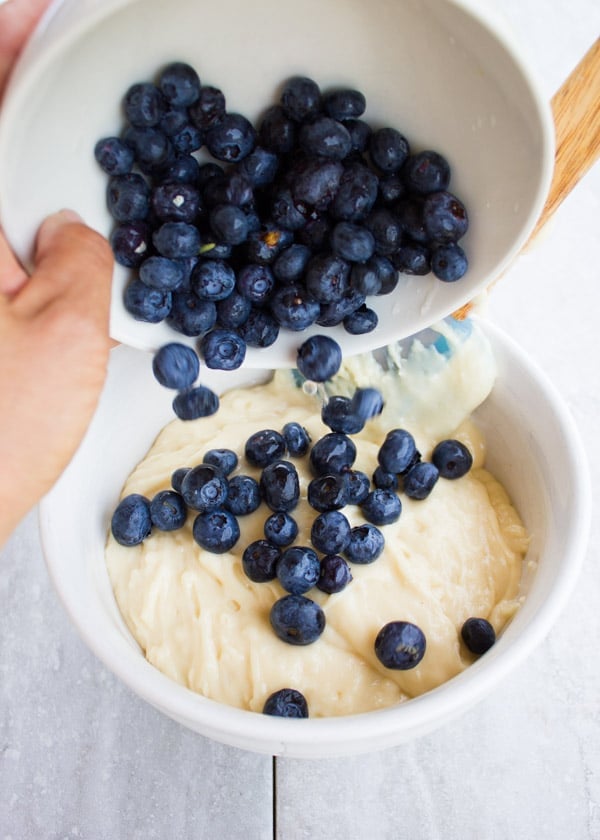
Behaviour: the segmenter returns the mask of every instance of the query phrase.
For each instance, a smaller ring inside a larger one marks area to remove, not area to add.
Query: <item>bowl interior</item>
[[[414,150],[434,148],[446,155],[454,171],[451,188],[467,205],[472,226],[463,241],[471,263],[468,274],[457,283],[443,283],[432,277],[403,277],[393,296],[370,301],[379,314],[379,330],[360,339],[336,328],[335,336],[348,354],[417,332],[470,300],[500,273],[524,243],[542,207],[552,171],[553,143],[550,106],[541,98],[527,68],[498,22],[466,0],[400,0],[392,4],[384,0],[302,0],[289,10],[274,0],[253,4],[230,0],[225,15],[219,5],[188,0],[166,3],[161,0],[115,0],[103,3],[63,1],[24,53],[5,101],[0,126],[0,218],[13,246],[24,263],[30,262],[35,230],[44,216],[62,206],[72,206],[93,226],[107,235],[112,225],[105,207],[106,178],[92,158],[97,139],[121,131],[120,99],[130,84],[153,78],[158,68],[168,61],[183,60],[195,65],[203,82],[223,88],[230,109],[255,119],[277,98],[282,82],[293,74],[311,75],[325,89],[335,86],[359,87],[367,97],[366,119],[375,127],[393,125],[408,137]],[[144,349],[155,349],[175,335],[168,326],[137,323],[122,307],[122,291],[129,273],[117,267],[111,331],[117,340]],[[298,342],[296,334],[287,332],[271,349],[249,351],[247,366],[272,367],[293,363]]]
[[[58,594],[80,634],[100,659],[140,696],[179,722],[207,736],[235,746],[269,754],[285,754],[303,757],[325,757],[389,747],[427,731],[466,709],[491,690],[498,681],[525,658],[548,631],[574,585],[587,536],[590,514],[588,479],[582,447],[572,421],[557,396],[518,348],[499,331],[488,328],[499,367],[498,381],[490,397],[477,412],[477,420],[487,435],[489,468],[502,480],[532,536],[524,585],[527,597],[523,606],[492,650],[466,671],[434,691],[400,706],[358,716],[303,721],[301,725],[220,705],[177,685],[147,663],[125,626],[115,602],[104,561],[104,547],[111,514],[127,475],[149,448],[160,428],[172,418],[170,395],[153,380],[148,354],[123,347],[113,350],[108,381],[97,414],[76,457],[41,507],[42,538],[48,567]],[[258,381],[268,374],[248,371],[220,379],[226,387]],[[127,391],[133,398],[124,403],[122,396]],[[217,375],[212,387],[220,386]]]

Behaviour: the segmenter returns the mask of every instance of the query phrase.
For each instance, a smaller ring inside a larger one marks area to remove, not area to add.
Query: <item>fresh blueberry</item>
[[[134,152],[124,141],[117,137],[108,137],[100,139],[96,144],[94,151],[95,159],[103,170],[109,175],[121,175],[130,172],[134,161]]]
[[[158,127],[167,137],[172,138],[188,125],[189,116],[185,108],[170,107],[164,114],[161,119]]]
[[[313,471],[316,475],[322,475],[334,473],[341,473],[352,467],[357,455],[357,448],[355,444],[346,434],[333,432],[326,434],[313,445],[310,454],[310,464]]]
[[[344,552],[347,559],[351,562],[358,564],[369,564],[375,561],[381,554],[384,548],[385,541],[382,533],[374,524],[368,523],[352,527],[350,540]]]
[[[296,363],[297,368],[308,381],[323,382],[331,378],[339,371],[342,360],[342,352],[340,347],[334,339],[323,335],[315,335],[307,339],[298,349]]]
[[[206,300],[201,300],[193,291],[181,291],[173,293],[171,310],[166,318],[172,328],[189,337],[199,336],[210,330],[215,325],[217,318],[217,309],[214,302]]]
[[[351,527],[345,515],[338,510],[331,510],[320,513],[315,519],[311,527],[311,542],[316,549],[324,554],[337,554],[344,551],[350,539]]]
[[[439,477],[439,472],[437,468],[434,464],[424,461],[419,461],[403,476],[403,492],[410,498],[417,500],[422,500],[428,497],[436,483]]]
[[[171,478],[171,485],[174,491],[181,494],[181,486],[186,474],[189,472],[190,467],[182,467],[177,469],[172,473]]]
[[[200,206],[200,195],[198,189],[190,184],[176,182],[159,184],[152,192],[152,208],[157,218],[162,221],[167,221],[193,223],[197,216]]]
[[[205,139],[208,150],[215,159],[227,162],[237,162],[246,157],[253,149],[256,144],[256,131],[250,122],[242,115],[235,113],[225,113],[219,122],[207,130]]]
[[[381,283],[378,294],[383,295],[391,293],[396,287],[399,281],[398,273],[390,259],[380,255],[375,254],[366,265],[372,266],[376,271]]]
[[[446,159],[436,151],[427,150],[409,156],[404,163],[402,169],[402,177],[409,190],[415,193],[422,194],[446,190],[450,181],[450,167]]]
[[[423,225],[430,240],[434,240],[439,243],[446,243],[460,239],[468,230],[468,218],[465,206],[455,195],[446,191],[440,191],[426,195],[423,204]]]
[[[345,120],[360,117],[365,112],[366,106],[366,100],[364,94],[358,90],[350,89],[339,89],[331,91],[324,95],[323,100],[323,105],[326,112],[329,116],[336,120]]]
[[[246,244],[246,257],[249,262],[264,265],[271,265],[282,250],[291,244],[293,236],[291,232],[284,229],[274,224],[262,225],[248,236]]]
[[[186,107],[192,105],[198,98],[200,94],[200,80],[194,68],[183,62],[173,62],[164,67],[158,77],[157,83],[164,97],[174,107]]]
[[[226,448],[214,448],[207,451],[203,457],[203,463],[208,464],[218,469],[225,476],[229,475],[238,466],[238,456],[233,450]]]
[[[388,472],[402,474],[408,471],[419,459],[419,455],[414,438],[407,430],[399,429],[394,429],[388,433],[378,452],[378,463]]]
[[[310,506],[319,512],[339,510],[347,505],[348,499],[348,489],[344,474],[331,474],[329,475],[322,475],[310,481],[307,490],[307,499]]]
[[[468,261],[465,252],[458,244],[451,242],[433,248],[431,255],[431,269],[436,277],[445,282],[453,282],[463,277],[468,268]]]
[[[270,623],[275,633],[280,640],[295,645],[306,645],[315,642],[322,634],[325,628],[326,622],[325,614],[318,604],[303,595],[289,594],[276,601],[270,611]]]
[[[127,285],[124,295],[124,305],[126,310],[137,320],[149,323],[158,323],[164,320],[171,310],[172,299],[171,292],[151,288],[136,278]]]
[[[319,578],[320,570],[320,561],[314,550],[306,546],[292,546],[285,549],[281,554],[276,566],[277,577],[282,587],[288,592],[295,595],[302,595],[314,586]]]
[[[324,424],[328,426],[333,432],[339,432],[348,435],[356,434],[364,428],[364,421],[353,411],[350,398],[336,395],[331,397],[322,405],[321,414],[321,418]]]
[[[128,268],[137,268],[148,255],[151,242],[151,231],[144,221],[134,221],[119,224],[114,227],[110,235],[110,242],[116,262]]]
[[[362,335],[372,331],[378,326],[378,317],[376,311],[363,305],[356,310],[345,317],[343,321],[344,328],[349,334],[356,335]]]
[[[304,286],[299,284],[294,284],[276,289],[269,302],[270,311],[280,326],[295,332],[301,332],[315,322],[320,313],[320,304]]]
[[[286,443],[282,434],[275,430],[269,429],[265,429],[254,433],[248,438],[245,444],[245,457],[252,466],[263,468],[270,464],[280,460],[285,456],[286,450]]]
[[[141,220],[147,217],[150,205],[150,189],[144,177],[136,173],[127,173],[120,175],[115,175],[109,181],[107,189],[107,207],[112,217],[118,222]]]
[[[337,160],[341,160],[347,156],[351,149],[352,142],[349,133],[342,123],[327,116],[316,117],[313,122],[305,123],[302,127],[299,134],[299,143],[302,150],[309,155],[320,156]]]
[[[262,304],[269,298],[275,286],[275,279],[269,266],[253,264],[248,264],[238,271],[236,285],[238,292],[250,300],[253,304]]]
[[[332,202],[337,192],[344,169],[341,162],[329,159],[309,157],[298,161],[289,172],[291,194],[295,204],[303,204],[320,211],[327,209]]]
[[[381,663],[387,668],[398,670],[408,670],[417,666],[424,656],[426,648],[426,639],[421,629],[412,623],[404,621],[393,621],[386,624],[377,634],[374,645],[375,654]]]
[[[278,460],[268,464],[263,469],[259,483],[263,500],[271,510],[278,512],[289,512],[297,506],[300,496],[300,490],[298,474],[296,468],[290,461]]]
[[[140,266],[139,271],[139,277],[146,286],[164,291],[172,291],[177,289],[183,285],[185,274],[184,267],[180,262],[159,256],[151,256],[144,261]]]
[[[274,105],[267,109],[262,119],[259,128],[259,138],[260,144],[270,151],[279,155],[287,154],[293,150],[296,142],[296,123],[285,112],[282,106]]]
[[[212,86],[205,85],[201,87],[198,97],[194,103],[189,107],[188,111],[191,121],[201,130],[207,130],[216,125],[222,120],[226,112],[226,102],[225,97],[221,90]]]
[[[200,365],[196,352],[189,346],[174,342],[163,346],[155,353],[152,362],[153,373],[158,382],[165,387],[180,390],[191,387],[198,377]]]
[[[471,468],[473,463],[473,459],[469,450],[464,444],[457,440],[451,439],[447,439],[437,444],[433,451],[431,458],[432,462],[438,469],[441,476],[447,479],[456,479],[461,477],[467,473]]]
[[[358,387],[355,391],[351,399],[351,409],[357,416],[366,421],[378,415],[383,411],[384,405],[383,396],[379,390],[371,387],[366,387],[362,388]]]
[[[281,555],[280,549],[274,544],[266,540],[261,539],[252,542],[245,548],[242,557],[242,567],[247,577],[251,580],[257,583],[264,583],[275,579],[277,575],[276,571],[276,567]]]
[[[379,187],[379,197],[384,204],[392,204],[406,196],[406,187],[400,173],[396,172],[382,176],[379,180],[378,189]]]
[[[212,179],[215,178],[223,179],[226,175],[225,169],[219,164],[213,161],[209,161],[199,165],[198,172],[198,181],[197,185],[201,191],[205,190]]]
[[[406,236],[412,241],[418,243],[426,244],[430,239],[423,222],[423,198],[414,196],[402,198],[393,205],[393,209],[399,221]]]
[[[263,709],[263,714],[280,717],[303,719],[309,717],[308,705],[306,699],[302,693],[295,689],[289,688],[283,688],[271,694],[265,702]]]
[[[344,124],[350,135],[351,139],[351,147],[352,151],[361,153],[365,152],[368,148],[369,141],[372,133],[372,128],[368,123],[360,119],[351,118],[351,119],[344,120]]]
[[[430,256],[430,249],[424,244],[416,242],[404,242],[390,258],[393,265],[396,270],[404,274],[419,276],[423,276],[429,273],[431,269]]]
[[[153,526],[163,531],[171,531],[176,530],[182,527],[187,517],[187,508],[183,499],[179,493],[172,490],[164,490],[158,492],[152,499],[150,505],[150,513]]]
[[[233,245],[237,245],[245,241],[248,236],[248,224],[246,215],[240,207],[232,204],[220,204],[213,208],[209,215],[209,221],[211,229],[218,240]]]
[[[397,490],[399,486],[398,476],[385,470],[380,466],[378,466],[373,473],[373,477],[372,478],[374,486],[377,488],[388,490]]]
[[[199,178],[199,164],[195,157],[186,153],[185,155],[177,155],[173,160],[169,162],[161,173],[162,177],[166,183],[181,183],[197,187]]]
[[[302,76],[296,76],[289,79],[285,84],[281,96],[281,104],[284,111],[289,118],[299,122],[307,121],[317,116],[321,107],[321,92],[317,83],[312,79]]]
[[[222,176],[211,178],[203,190],[203,196],[209,207],[224,204],[237,206],[245,210],[252,205],[254,197],[252,184],[240,169],[243,163],[228,170]]]
[[[253,477],[243,474],[234,475],[229,481],[228,486],[228,496],[225,505],[226,509],[237,516],[247,515],[257,510],[261,503],[261,498],[259,484]]]
[[[278,185],[274,190],[271,197],[270,206],[270,211],[271,217],[275,223],[288,230],[293,231],[298,231],[306,225],[307,221],[306,210],[302,204],[297,205],[288,186],[282,185]]]
[[[263,187],[273,182],[279,168],[279,158],[276,153],[257,145],[250,154],[239,163],[239,170],[248,180],[253,187]]]
[[[204,549],[216,554],[226,553],[231,550],[238,540],[240,535],[239,525],[234,515],[226,510],[211,510],[198,514],[194,521],[192,531],[194,540]]]
[[[343,297],[348,288],[350,269],[349,263],[344,259],[333,254],[317,254],[310,259],[306,268],[305,279],[306,288],[313,298],[322,304],[338,301]]]
[[[351,288],[365,297],[380,294],[381,288],[381,280],[377,266],[372,258],[363,263],[353,263],[350,273],[350,284]],[[350,312],[346,315],[351,315],[361,307],[357,306]]]
[[[311,210],[303,227],[297,231],[296,237],[299,243],[308,246],[315,253],[321,250],[327,250],[329,247],[329,241],[333,225],[331,219],[326,211],[317,211]]]
[[[372,211],[364,221],[365,226],[373,235],[375,242],[375,253],[379,255],[386,256],[392,254],[399,248],[402,237],[402,227],[397,217],[387,207],[378,207]]]
[[[190,469],[182,481],[181,494],[187,506],[194,510],[202,512],[214,510],[223,507],[228,497],[228,483],[222,472],[213,465],[203,463]]]
[[[318,589],[328,594],[334,594],[343,590],[353,579],[349,565],[344,558],[339,555],[334,554],[324,556],[321,561],[320,575],[316,585]]]
[[[176,157],[174,149],[169,138],[159,129],[152,127],[128,128],[124,134],[124,142],[133,149],[136,163],[144,173],[152,175],[170,165]]]
[[[396,521],[400,518],[402,507],[400,499],[396,493],[390,489],[377,488],[372,491],[360,505],[362,513],[368,521],[375,525],[385,525],[390,524]]]
[[[348,496],[347,503],[350,504],[359,505],[366,497],[370,491],[371,487],[369,476],[365,473],[359,470],[348,469],[344,473]]]
[[[221,301],[228,298],[234,289],[236,281],[235,272],[228,262],[218,259],[206,259],[198,262],[192,272],[190,282],[193,290],[200,300],[215,301]]]
[[[409,145],[407,140],[400,132],[393,128],[385,127],[373,132],[369,144],[369,151],[373,164],[384,173],[396,172],[403,164],[409,153]]]
[[[464,622],[461,629],[461,636],[468,649],[474,654],[481,655],[488,651],[494,644],[496,640],[496,635],[493,627],[490,622],[483,618],[471,617]]]
[[[154,231],[152,239],[155,247],[160,255],[173,259],[180,259],[195,256],[199,253],[201,243],[198,229],[194,226],[183,222],[165,222]]]
[[[279,253],[273,264],[272,269],[275,276],[281,283],[288,284],[293,284],[300,280],[304,275],[311,253],[310,249],[306,246],[299,243],[294,243]]]
[[[223,329],[215,329],[205,334],[201,340],[201,350],[205,363],[208,368],[228,371],[238,369],[243,363],[246,353],[246,343],[235,331]]]
[[[234,289],[226,298],[217,302],[216,309],[218,322],[221,327],[234,330],[241,326],[248,318],[252,309],[252,302],[238,292]]]
[[[317,319],[317,323],[321,326],[329,327],[341,324],[345,318],[349,316],[363,305],[365,301],[365,295],[353,288],[351,286],[344,294],[340,300],[321,305],[320,315]]]
[[[350,222],[343,221],[336,223],[331,236],[331,244],[334,254],[350,262],[365,262],[372,256],[375,250],[375,240],[371,231],[365,227]]]
[[[176,154],[189,154],[200,149],[203,144],[203,135],[197,127],[191,124],[186,124],[183,128],[170,138],[174,150]]]
[[[180,392],[173,401],[173,409],[177,417],[182,420],[192,420],[197,419],[215,414],[218,410],[219,406],[219,396],[207,387],[202,385]]]
[[[244,323],[239,326],[238,333],[244,340],[248,346],[260,348],[271,346],[277,339],[279,334],[280,326],[271,313],[258,307],[252,307],[248,316]]]
[[[279,547],[285,547],[291,545],[297,537],[299,530],[298,525],[294,518],[288,513],[281,511],[270,515],[265,521],[263,530],[266,539],[272,544]]]
[[[150,502],[146,497],[135,493],[124,497],[118,504],[111,518],[111,530],[114,537],[119,544],[126,546],[134,546],[140,544],[151,532]]]
[[[308,451],[311,440],[310,436],[306,429],[298,423],[294,421],[290,421],[284,425],[282,432],[289,456],[294,457],[303,457]]]
[[[126,117],[131,124],[136,127],[149,127],[156,126],[166,110],[166,102],[160,90],[151,83],[138,83],[131,86],[127,91],[124,98],[124,109]]]

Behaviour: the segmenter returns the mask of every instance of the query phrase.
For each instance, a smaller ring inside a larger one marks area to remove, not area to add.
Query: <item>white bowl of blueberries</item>
[[[26,264],[39,221],[57,205],[71,206],[110,239],[116,260],[111,331],[117,342],[101,404],[81,449],[41,508],[43,542],[51,578],[78,631],[106,666],[149,703],[193,730],[229,744],[269,754],[323,757],[384,748],[424,733],[468,709],[519,664],[548,631],[575,582],[589,520],[589,494],[578,435],[557,394],[511,340],[491,327],[485,328],[498,368],[495,386],[473,416],[487,438],[487,466],[504,486],[530,536],[516,613],[497,636],[489,620],[474,615],[459,628],[455,648],[466,645],[474,664],[436,687],[374,711],[312,714],[299,686],[286,685],[250,709],[216,701],[172,678],[150,662],[119,606],[105,553],[111,542],[132,550],[194,519],[190,534],[202,551],[225,556],[244,539],[245,504],[269,509],[265,533],[234,559],[244,581],[284,587],[265,621],[287,648],[316,645],[325,630],[322,597],[334,598],[384,550],[380,527],[399,520],[405,498],[425,500],[439,482],[467,473],[473,459],[461,442],[444,440],[439,457],[423,458],[405,431],[390,431],[391,460],[379,449],[377,469],[366,477],[368,500],[349,497],[351,462],[332,468],[330,439],[323,458],[328,468],[317,468],[319,444],[295,421],[273,436],[268,415],[253,438],[240,414],[237,453],[216,446],[201,464],[182,464],[152,498],[122,489],[174,414],[183,426],[217,417],[228,390],[266,382],[275,369],[287,369],[323,399],[323,421],[347,455],[352,439],[384,406],[375,386],[337,397],[327,390],[345,357],[397,346],[466,306],[499,275],[524,245],[543,206],[552,173],[552,115],[500,21],[465,0],[368,4],[307,0],[296,7],[293,24],[273,0],[254,8],[235,0],[225,27],[219,9],[185,0],[167,6],[158,0],[140,0],[83,3],[66,0],[52,4],[11,80],[0,123],[0,215],[11,242]],[[416,622],[403,620],[383,625],[372,644],[379,662],[389,669],[417,670],[430,644]],[[303,499],[316,513],[311,545],[293,546],[294,514],[302,494],[293,459],[310,451],[315,474]],[[260,479],[232,476],[242,455],[263,470]],[[351,527],[344,511],[354,504],[368,522]],[[440,357],[449,352],[443,331],[435,346]],[[560,490],[569,479],[573,491],[565,502]],[[548,421],[541,430],[534,421],[542,412]],[[274,461],[259,460],[273,446]]]

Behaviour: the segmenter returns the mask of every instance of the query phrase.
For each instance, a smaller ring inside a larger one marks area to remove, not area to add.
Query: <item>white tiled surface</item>
[[[302,838],[397,840],[583,840],[600,838],[600,557],[600,527],[595,519],[582,577],[562,617],[541,647],[495,694],[459,720],[416,742],[383,753],[332,761],[277,760],[274,777],[272,760],[215,744],[178,726],[137,699],[98,663],[79,640],[51,589],[41,557],[36,519],[32,513],[22,524],[0,556],[0,840],[147,840]],[[542,238],[496,286],[489,302],[489,314],[527,349],[558,387],[575,416],[589,454],[595,496],[600,494],[600,385],[597,330],[600,303],[600,169],[597,165],[567,200]],[[540,75],[549,97],[600,32],[600,5],[594,0],[503,0],[504,11]]]

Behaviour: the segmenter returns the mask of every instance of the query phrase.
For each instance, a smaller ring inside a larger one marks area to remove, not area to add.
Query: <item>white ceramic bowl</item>
[[[438,727],[482,698],[529,655],[549,630],[571,592],[579,570],[590,521],[590,488],[585,455],[575,426],[552,386],[516,345],[498,329],[486,327],[498,363],[499,377],[491,395],[475,414],[487,437],[489,469],[503,482],[532,537],[528,558],[538,565],[526,582],[526,601],[493,648],[466,671],[435,690],[399,706],[355,716],[290,721],[228,707],[198,695],[170,680],[147,662],[125,626],[115,602],[104,560],[104,549],[110,517],[127,475],[148,450],[161,426],[172,419],[171,394],[153,380],[148,354],[122,347],[113,351],[108,382],[98,411],[81,448],[59,482],[40,507],[44,551],[53,583],[76,628],[94,653],[137,694],[169,716],[201,734],[237,747],[264,753],[317,758],[374,750],[395,745]],[[249,371],[220,379],[229,387],[257,377],[258,373]]]
[[[471,263],[467,275],[457,283],[443,283],[432,277],[403,277],[394,295],[372,301],[380,320],[378,331],[358,339],[337,328],[333,333],[347,354],[382,345],[433,324],[476,296],[507,266],[526,240],[543,206],[553,168],[553,127],[551,113],[501,17],[480,0],[299,0],[289,7],[276,0],[230,0],[226,5],[186,0],[56,0],[23,55],[12,78],[0,116],[0,220],[18,254],[28,264],[36,228],[45,215],[63,206],[73,207],[93,226],[107,235],[112,225],[105,207],[106,178],[92,158],[97,139],[121,130],[120,101],[130,84],[152,78],[160,66],[171,60],[187,60],[196,67],[203,82],[223,88],[229,107],[254,119],[274,100],[282,82],[295,73],[313,76],[323,88],[342,85],[362,88],[367,98],[366,119],[376,126],[393,125],[405,133],[414,149],[435,148],[447,156],[454,170],[451,189],[466,202],[472,225],[463,241]],[[112,334],[118,341],[146,349],[157,348],[175,335],[169,328],[134,321],[121,305],[127,272],[120,268],[115,272]],[[247,366],[275,367],[294,363],[299,334],[287,333],[269,350],[250,350]]]

